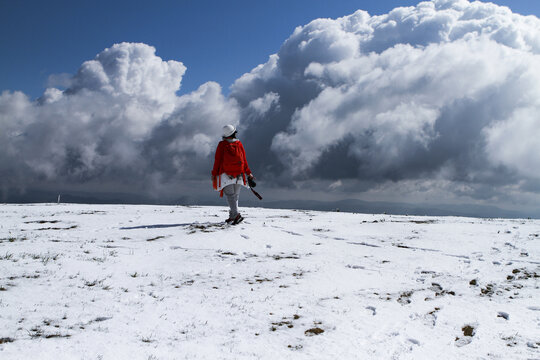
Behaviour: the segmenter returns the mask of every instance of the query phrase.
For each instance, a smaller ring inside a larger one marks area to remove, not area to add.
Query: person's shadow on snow
[[[144,225],[132,227],[121,227],[120,230],[126,230],[145,229],[156,229],[160,228],[181,227],[186,227],[194,224],[192,223],[185,223],[181,224],[162,224],[148,225]]]
[[[229,224],[222,222],[213,223],[209,222],[202,223],[198,222],[191,223],[171,224],[165,224],[143,225],[131,227],[121,227],[120,230],[150,229],[170,228],[175,227],[189,227],[195,229],[203,230],[211,228],[223,228],[228,226]]]

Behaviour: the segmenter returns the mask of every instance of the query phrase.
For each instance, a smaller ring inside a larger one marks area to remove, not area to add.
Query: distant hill
[[[257,206],[269,208],[296,209],[331,211],[352,212],[378,214],[382,213],[399,215],[440,216],[458,216],[488,218],[540,218],[539,212],[531,213],[502,209],[494,206],[474,205],[469,204],[461,205],[438,204],[434,205],[430,204],[418,204],[383,202],[373,202],[354,199],[328,202],[324,201],[308,200],[292,200],[265,202],[245,201],[242,205]]]
[[[394,202],[376,202],[351,199],[336,201],[298,200],[259,201],[246,192],[241,195],[240,206],[282,209],[296,209],[350,212],[374,214],[417,215],[422,216],[458,216],[488,218],[529,218],[540,219],[540,209],[532,212],[506,210],[495,206],[467,204],[456,205],[446,204],[418,204]],[[226,205],[225,200],[214,196],[201,199],[191,196],[179,197],[166,201],[153,198],[148,196],[120,193],[98,193],[70,192],[61,194],[61,202],[65,203],[96,204],[139,204],[162,205]],[[48,191],[28,191],[22,194],[16,194],[10,193],[9,197],[5,197],[1,202],[12,203],[47,203],[56,202],[59,194]]]

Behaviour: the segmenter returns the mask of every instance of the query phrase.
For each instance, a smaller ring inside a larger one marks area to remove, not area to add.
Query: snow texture
[[[540,221],[437,217],[419,217],[242,208],[246,220],[236,227],[222,224],[228,213],[224,207],[144,206],[47,204],[43,205],[0,205],[0,358],[4,360],[37,358],[44,359],[405,359],[535,359],[540,358],[540,304],[539,300],[540,248]]]

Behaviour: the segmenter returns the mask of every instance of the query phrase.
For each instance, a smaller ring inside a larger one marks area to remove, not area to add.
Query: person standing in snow
[[[238,203],[241,186],[249,187],[248,179],[254,179],[248,164],[244,148],[241,142],[236,138],[237,132],[235,126],[226,124],[223,128],[222,139],[217,146],[212,174],[212,178],[213,188],[219,192],[222,198],[224,193],[230,208],[229,217],[225,222],[235,225],[242,221],[243,217],[238,211]]]

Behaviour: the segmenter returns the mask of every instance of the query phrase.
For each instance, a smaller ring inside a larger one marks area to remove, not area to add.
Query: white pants
[[[234,219],[238,214],[238,203],[240,191],[242,185],[238,184],[232,184],[225,186],[223,189],[223,194],[225,195],[230,208],[229,213],[229,217],[230,219]]]

